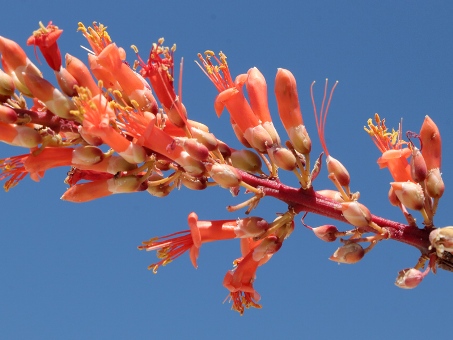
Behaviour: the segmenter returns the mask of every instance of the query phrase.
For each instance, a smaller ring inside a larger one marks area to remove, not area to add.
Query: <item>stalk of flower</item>
[[[193,212],[188,215],[188,224],[191,229],[156,238],[152,238],[148,241],[144,241],[137,249],[149,251],[157,250],[157,255],[160,260],[159,262],[151,264],[148,268],[153,270],[155,274],[160,266],[168,264],[186,252],[189,251],[191,261],[194,267],[198,268],[197,261],[199,254],[199,249],[203,243],[238,238],[249,238],[264,233],[268,228],[268,224],[264,219],[257,217],[248,217],[243,219],[231,220],[199,221],[196,213]]]
[[[50,21],[46,27],[39,21],[40,28],[33,32],[32,36],[27,39],[27,45],[33,45],[38,47],[43,55],[48,65],[55,71],[59,71],[61,66],[61,56],[57,41],[63,32],[64,31],[55,26]]]
[[[328,176],[334,183],[337,188],[342,195],[345,201],[349,201],[352,199],[349,185],[350,183],[350,177],[348,171],[340,161],[332,157],[329,152],[325,140],[325,127],[327,116],[333,93],[338,83],[337,81],[332,88],[327,102],[326,103],[328,82],[326,78],[324,90],[324,94],[320,111],[318,115],[314,98],[313,91],[314,81],[311,86],[310,90],[318,133],[323,150],[326,156],[326,164],[329,175]]]

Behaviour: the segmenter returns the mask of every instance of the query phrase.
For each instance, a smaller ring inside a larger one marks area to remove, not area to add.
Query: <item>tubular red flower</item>
[[[31,45],[38,46],[46,61],[51,68],[55,71],[59,71],[61,66],[61,56],[57,41],[63,32],[64,31],[55,26],[50,21],[46,27],[40,22],[40,27],[38,30],[34,31],[32,36],[27,40],[27,45]]]

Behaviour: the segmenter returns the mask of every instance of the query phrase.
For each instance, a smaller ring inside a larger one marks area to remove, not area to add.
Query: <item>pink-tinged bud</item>
[[[11,71],[15,71],[17,69],[26,65],[27,61],[27,57],[23,49],[17,43],[12,40],[0,36],[0,53],[4,62]]]
[[[421,210],[424,206],[424,196],[422,187],[419,184],[411,182],[392,182],[391,185],[397,197],[402,204],[408,208],[414,210]]]
[[[67,69],[61,67],[59,71],[55,71],[55,75],[59,86],[63,93],[70,97],[76,96],[77,92],[75,87],[79,85],[76,79],[69,73]]]
[[[179,156],[179,157],[175,159],[176,162],[181,165],[186,172],[190,175],[193,176],[198,177],[204,174],[206,169],[202,162],[196,159],[189,155],[186,151],[182,151]]]
[[[232,151],[230,147],[225,143],[221,141],[218,141],[218,149],[219,151],[225,159],[231,157]]]
[[[326,157],[326,161],[327,169],[329,174],[334,174],[335,178],[337,179],[341,186],[345,186],[345,187],[349,186],[350,182],[350,176],[347,170],[343,165],[341,162],[329,155]]]
[[[441,138],[439,130],[436,125],[429,116],[425,116],[425,119],[423,123],[420,131],[421,145],[421,152],[425,160],[428,171],[434,168],[441,168]]]
[[[345,219],[351,224],[357,228],[361,228],[369,226],[371,219],[371,214],[367,207],[361,204],[356,201],[348,202],[341,203],[341,210]]]
[[[0,122],[3,122],[9,124],[15,123],[17,120],[17,113],[11,108],[6,106],[0,105]]]
[[[426,177],[428,172],[427,168],[426,163],[422,154],[419,149],[414,146],[412,148],[412,155],[410,163],[411,171],[411,175],[414,182],[419,183],[423,182],[424,181]]]
[[[78,166],[87,166],[101,162],[104,158],[104,154],[103,154],[102,150],[94,146],[83,146],[73,150],[72,157],[72,164],[77,167]]]
[[[206,178],[203,177],[197,178],[185,175],[181,177],[181,184],[188,188],[188,189],[195,190],[204,190],[207,186],[207,182]]]
[[[395,191],[392,186],[391,186],[388,193],[388,197],[390,202],[393,206],[400,206],[401,203],[396,195]]]
[[[324,190],[320,190],[315,192],[330,199],[336,202],[340,203],[344,202],[344,200],[340,192],[338,191],[326,189]]]
[[[182,128],[186,126],[187,116],[187,112],[185,106],[177,100],[173,104],[170,109],[164,109],[171,123],[180,128]]]
[[[192,127],[192,125],[190,130],[192,134],[193,138],[197,139],[198,142],[202,144],[210,151],[217,149],[218,143],[218,142],[215,136],[211,133],[198,128]]]
[[[268,154],[272,162],[278,167],[284,170],[291,171],[295,169],[296,167],[296,159],[293,153],[289,150],[275,145],[269,149],[268,150]]]
[[[13,78],[2,70],[0,68],[0,100],[3,96],[3,98],[7,98],[11,97],[14,93],[15,89]]]
[[[262,125],[257,125],[257,126],[246,129],[244,133],[243,132],[244,137],[249,143],[252,147],[256,149],[260,152],[264,153],[268,150],[266,149],[273,144],[273,142],[269,134]]]
[[[422,272],[414,268],[406,268],[408,269],[401,270],[398,274],[395,284],[397,286],[400,288],[407,289],[412,289],[418,286],[426,275],[430,272],[428,271]]]
[[[340,263],[349,264],[353,264],[361,260],[365,256],[365,251],[361,245],[357,243],[350,243],[342,246],[338,248],[335,252],[329,259],[336,262]]]
[[[208,164],[206,167],[212,179],[223,188],[230,188],[235,187],[240,185],[241,180],[241,176],[239,172],[233,167],[226,164],[221,164],[216,163],[212,164]]]
[[[93,96],[98,95],[101,91],[97,83],[93,78],[87,66],[79,59],[69,54],[66,54],[65,57],[66,68],[69,73],[75,78],[79,86],[88,88],[92,95]]]
[[[250,150],[245,149],[241,150],[233,150],[230,157],[233,167],[249,172],[254,173],[262,173],[261,169],[262,163],[260,158],[257,154]]]
[[[312,230],[317,237],[322,240],[326,242],[334,242],[337,238],[337,233],[339,232],[336,226],[332,225],[323,225],[323,226],[312,228]]]
[[[452,253],[453,251],[453,226],[447,226],[449,227],[439,228],[434,230],[430,233],[429,238],[432,247],[435,248],[437,253],[439,257],[442,257],[445,250],[446,251]]]
[[[443,182],[439,168],[434,168],[429,171],[427,177],[425,181],[426,188],[428,195],[432,198],[439,199],[443,195],[445,188],[444,182]]]
[[[296,150],[302,154],[306,154],[310,153],[312,145],[311,140],[306,129],[304,125],[301,125],[287,129],[287,133],[293,146]]]
[[[200,161],[206,161],[209,156],[209,151],[207,147],[197,141],[196,139],[192,138],[175,138],[176,143],[182,146],[187,153],[192,157]]]
[[[166,183],[157,185],[153,185],[152,182],[161,180],[164,178],[163,175],[157,174],[158,173],[153,173],[148,179],[148,185],[147,192],[153,196],[160,198],[168,196],[170,194],[171,190],[170,186]]]

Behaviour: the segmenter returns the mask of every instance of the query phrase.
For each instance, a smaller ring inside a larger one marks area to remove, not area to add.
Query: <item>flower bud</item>
[[[426,164],[428,170],[441,167],[441,138],[439,130],[436,125],[429,116],[425,116],[425,119],[423,123],[420,131],[421,145],[421,152],[425,160]]]
[[[85,166],[99,163],[104,159],[104,155],[101,149],[94,146],[83,146],[73,150],[72,157],[72,162],[74,166],[83,165]]]
[[[171,190],[169,184],[168,186],[168,182],[166,183],[157,185],[153,185],[153,182],[156,182],[161,180],[165,177],[161,174],[157,173],[152,173],[148,178],[148,183],[147,192],[153,196],[161,198],[166,196],[170,194]]]
[[[200,143],[194,138],[175,138],[175,139],[179,145],[181,145],[188,154],[197,160],[202,161],[206,161],[209,156],[209,151],[207,147]]]
[[[291,171],[295,169],[296,167],[296,159],[293,153],[289,150],[275,145],[268,149],[268,154],[272,162],[278,167],[284,170]]]
[[[0,105],[0,122],[3,122],[9,124],[15,123],[17,120],[17,114],[12,108],[2,105]]]
[[[329,173],[329,174],[333,173],[336,179],[337,179],[341,186],[347,187],[350,183],[350,176],[347,170],[343,165],[341,162],[329,155],[326,158],[327,169]]]
[[[423,190],[419,184],[411,182],[392,182],[391,185],[397,197],[401,203],[405,206],[410,209],[417,210],[421,210],[424,206],[424,197]]]
[[[14,94],[15,88],[13,80],[13,78],[2,70],[0,68],[0,98],[5,97],[3,98],[8,98],[12,96]]]
[[[453,229],[452,225],[447,227],[435,229],[430,233],[429,238],[432,247],[435,248],[437,253],[439,257],[442,257],[444,251],[453,252]]]
[[[344,217],[349,223],[358,228],[365,227],[369,226],[371,219],[371,214],[367,207],[361,204],[356,201],[348,202],[341,203],[341,209]]]
[[[228,188],[235,187],[239,185],[241,181],[241,176],[239,172],[233,167],[226,164],[221,164],[216,163],[212,164],[208,164],[206,167],[212,179],[223,188]]]
[[[390,202],[393,206],[397,206],[399,207],[401,203],[396,195],[395,191],[392,186],[391,186],[388,193],[388,197]]]
[[[439,168],[434,168],[429,171],[425,182],[428,195],[432,198],[438,199],[439,198],[443,195],[445,188],[445,186],[440,173]]]
[[[412,155],[410,163],[411,173],[412,178],[414,182],[419,183],[424,181],[427,175],[428,170],[427,169],[426,163],[422,154],[419,149],[414,146],[412,148]]]
[[[195,178],[197,177],[192,177],[187,175],[183,175],[181,178],[181,184],[188,188],[192,190],[204,190],[207,186],[207,182],[205,177]]]
[[[332,242],[336,240],[337,238],[336,234],[339,232],[335,225],[324,225],[323,226],[312,228],[312,230],[317,237],[326,242]]]
[[[72,97],[77,95],[77,92],[75,86],[79,85],[76,79],[70,74],[66,68],[62,67],[61,67],[59,71],[55,71],[55,75],[59,86],[63,93],[67,95],[68,96]]]
[[[414,268],[406,268],[408,269],[401,270],[398,274],[395,284],[397,286],[400,288],[407,289],[412,289],[419,285],[420,283],[427,274],[429,271],[425,273],[424,273]]]
[[[218,141],[212,133],[204,131],[201,129],[195,127],[191,127],[190,131],[191,131],[192,135],[197,141],[205,146],[210,151],[212,151],[216,149],[218,145]]]
[[[230,157],[233,167],[249,172],[253,173],[262,172],[261,169],[262,163],[260,157],[256,153],[252,151],[247,149],[241,150],[233,150]]]
[[[348,243],[338,248],[335,252],[329,259],[338,263],[353,264],[361,260],[365,256],[365,251],[361,245],[357,243]]]

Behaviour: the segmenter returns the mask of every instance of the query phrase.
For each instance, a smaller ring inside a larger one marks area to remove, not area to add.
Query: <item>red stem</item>
[[[242,178],[244,182],[257,188],[261,188],[266,196],[271,196],[288,204],[296,213],[305,212],[309,212],[327,217],[344,222],[349,224],[342,215],[340,208],[340,204],[325,197],[317,193],[311,188],[306,190],[294,188],[283,184],[276,180],[260,178],[245,172],[241,172]],[[430,253],[429,246],[430,246],[429,237],[430,230],[422,229],[390,220],[374,215],[372,215],[372,221],[389,232],[389,238],[415,247],[421,251],[424,255]],[[367,231],[372,232],[376,231],[370,227]]]

